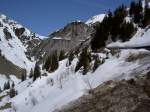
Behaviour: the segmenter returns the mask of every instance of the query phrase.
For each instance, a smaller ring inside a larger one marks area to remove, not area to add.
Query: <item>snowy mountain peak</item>
[[[92,24],[93,24],[97,22],[101,22],[104,18],[106,14],[101,14],[94,16],[85,23],[89,25]]]
[[[10,68],[10,69],[15,67],[16,68],[17,66],[17,69],[26,70],[27,72],[28,73],[33,65],[34,65],[34,62],[31,61],[31,58],[30,53],[34,47],[35,47],[39,44],[41,40],[40,39],[40,35],[34,33],[20,24],[13,20],[8,18],[6,15],[2,14],[0,14],[0,55],[1,61],[0,65],[4,66],[5,62],[4,64],[3,61],[7,61],[7,63],[11,63]],[[3,71],[1,67],[0,70],[0,74],[5,74],[6,72],[4,69]],[[7,72],[7,73],[12,75],[11,73]],[[17,72],[16,74],[18,74]],[[14,73],[13,75],[15,75]],[[3,57],[5,58],[2,58]]]

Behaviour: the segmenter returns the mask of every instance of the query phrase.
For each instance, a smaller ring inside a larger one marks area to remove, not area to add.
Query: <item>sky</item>
[[[123,3],[124,4],[128,6],[130,4],[131,0],[0,0],[0,12],[13,19],[26,27],[32,31],[38,33],[38,34],[46,36],[52,32],[61,28],[71,21],[81,20],[82,21],[86,21],[93,16],[103,13],[107,12],[110,8],[110,10],[114,10],[117,6]]]

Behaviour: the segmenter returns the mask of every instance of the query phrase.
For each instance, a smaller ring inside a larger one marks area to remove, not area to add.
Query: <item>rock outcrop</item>
[[[82,22],[73,22],[69,24],[64,27],[64,28],[49,35],[49,38],[46,39],[41,42],[41,43],[36,50],[36,55],[38,55],[40,51],[40,54],[45,54],[46,52],[46,56],[47,55],[54,52],[54,51],[58,51],[58,52],[62,50],[66,52],[67,52],[75,48],[83,42],[87,40],[89,38],[90,38],[92,31],[93,33],[93,28]]]

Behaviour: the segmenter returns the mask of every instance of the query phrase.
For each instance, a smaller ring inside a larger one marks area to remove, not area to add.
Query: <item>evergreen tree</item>
[[[56,51],[55,53],[53,53],[52,57],[52,61],[51,59],[52,63],[50,71],[53,72],[58,68],[59,65],[57,53]]]
[[[4,85],[4,90],[10,89],[10,85],[9,81],[7,82],[5,82]]]
[[[76,73],[82,66],[83,68],[83,75],[84,75],[88,72],[90,64],[90,54],[87,49],[86,47],[85,50],[84,48],[80,55],[79,60],[76,66],[75,71]]]
[[[150,24],[150,9],[148,3],[146,3],[145,7],[144,18],[142,22],[143,26],[145,27]]]
[[[0,88],[0,94],[2,91],[1,86]]]
[[[41,76],[40,68],[38,64],[36,63],[34,70],[33,81],[34,81],[39,77]]]
[[[99,59],[98,54],[95,58],[95,60],[93,68],[93,72],[98,68],[100,64],[102,64],[101,60]]]
[[[13,81],[12,84],[11,88],[14,88],[15,85]]]
[[[135,1],[131,2],[129,13],[131,17],[132,16],[135,23],[139,23],[137,24],[141,23],[141,22],[143,18],[143,13],[142,15],[143,9],[141,0],[137,1],[139,2],[133,2]]]
[[[53,72],[58,68],[59,64],[58,59],[57,52],[53,53],[53,54],[48,56],[43,66],[43,69],[46,69],[46,71],[51,72]]]
[[[69,65],[71,65],[72,60],[73,62],[74,56],[73,52],[71,52],[68,57]]]
[[[134,27],[134,25],[130,22],[125,23],[127,22],[123,23],[120,29],[119,34],[119,39],[123,41],[124,43],[124,41],[128,41],[133,35],[136,30]]]
[[[96,31],[93,38],[92,37],[91,43],[91,47],[93,51],[96,51],[102,47],[106,46],[105,45],[105,41],[107,40],[108,36],[108,32],[105,32],[106,29],[105,29],[103,24],[102,23],[100,24],[96,27]]]
[[[22,73],[21,78],[21,80],[22,82],[26,80],[26,73]]]
[[[5,81],[4,85],[3,90],[6,90],[7,89],[7,85]]]
[[[46,60],[42,68],[45,69],[47,70],[45,71],[48,71],[52,63],[51,59],[52,61],[52,58],[50,54],[46,59]]]
[[[31,68],[29,76],[29,78],[32,78],[34,74],[33,71],[33,69]]]
[[[112,22],[112,29],[110,33],[111,33],[112,40],[115,41],[118,39],[120,28],[123,23],[125,18],[127,15],[126,7],[123,5],[121,6],[119,6],[114,12],[114,14]]]
[[[17,95],[17,93],[14,88],[11,88],[9,94],[10,98],[12,98]]]
[[[59,56],[59,61],[63,60],[64,58],[65,60],[65,52],[62,50],[61,49]]]
[[[135,8],[136,4],[135,1],[132,1],[130,5],[129,13],[131,17],[132,17],[135,12]]]
[[[10,89],[10,82],[8,80],[7,85],[7,89]]]

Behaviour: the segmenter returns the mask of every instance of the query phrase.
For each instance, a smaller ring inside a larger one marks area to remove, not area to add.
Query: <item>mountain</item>
[[[33,56],[34,55],[39,57],[43,57],[43,54],[45,55],[44,57],[49,56],[47,55],[51,54],[56,51],[59,53],[61,51],[69,52],[74,50],[79,49],[79,47],[83,46],[82,44],[90,45],[89,44],[90,40],[92,36],[95,31],[94,27],[96,26],[96,23],[100,23],[104,18],[106,14],[100,14],[96,16],[95,16],[90,19],[85,23],[84,22],[76,21],[69,23],[63,28],[60,29],[55,32],[51,33],[49,36],[49,38],[44,39],[37,48],[35,48]]]
[[[30,53],[34,47],[36,47],[40,42],[41,41],[40,36],[32,32],[23,26],[19,24],[13,20],[2,14],[0,16],[0,54],[0,74],[4,74],[8,76],[11,75],[16,75],[17,77],[21,77],[22,74],[27,72],[28,73],[35,62],[34,61],[30,55]]]
[[[77,21],[69,23],[62,28],[52,33],[46,38],[34,33],[16,22],[1,14],[0,19],[0,76],[0,111],[5,112],[85,112],[142,112],[148,112],[150,109],[150,74],[149,67],[150,69],[150,33],[149,16],[149,8],[142,10],[141,2],[136,2],[134,6],[128,10],[123,5],[117,8],[113,13],[109,12],[109,14],[101,14],[93,17],[86,22],[87,23]],[[138,15],[137,13],[135,9],[139,9]],[[139,18],[140,14],[144,18]],[[101,46],[91,46],[99,44]],[[64,50],[64,54],[60,52]]]
[[[75,21],[77,22],[72,22],[68,24],[63,28],[49,35],[49,38],[43,40],[35,51],[36,51],[36,54],[33,54],[37,56],[40,54],[45,54],[46,56],[50,54],[53,54],[51,53],[57,51],[59,53],[61,51],[69,52],[69,51],[73,50],[82,43],[91,37],[92,32],[94,31],[93,28],[82,22]]]
[[[126,96],[131,94],[125,91],[133,89],[133,94],[138,96],[147,94],[143,92],[139,95],[136,88],[136,86],[125,85],[127,81],[123,82],[120,80],[129,80],[135,77],[139,77],[141,78],[147,74],[150,66],[149,62],[150,56],[150,52],[146,50],[142,49],[131,49],[127,50],[121,50],[115,53],[109,52],[108,57],[107,56],[107,49],[100,53],[91,53],[93,58],[96,54],[102,61],[104,58],[105,62],[98,67],[95,72],[89,71],[86,75],[82,75],[82,68],[78,72],[74,72],[76,65],[78,62],[78,58],[79,57],[75,56],[70,66],[67,66],[68,60],[69,59],[65,59],[59,62],[59,66],[57,70],[53,73],[49,73],[44,70],[41,74],[46,74],[48,75],[43,75],[34,82],[30,79],[27,80],[17,85],[15,88],[18,92],[18,95],[8,101],[13,104],[13,109],[15,109],[19,112],[39,112],[43,111],[46,112],[50,112],[62,110],[63,111],[62,106],[66,105],[72,109],[76,112],[76,101],[75,105],[73,101],[84,95],[90,95],[85,98],[93,98],[91,91],[94,90],[94,92],[101,91],[105,93],[100,93],[104,96],[106,102],[108,96],[110,96],[109,92],[109,87],[113,92],[112,99],[120,97],[115,96],[115,92],[120,95],[122,94]],[[80,105],[77,104],[78,110],[82,112],[82,109],[89,109],[91,105],[90,99],[89,107],[80,108]],[[150,34],[150,30],[142,31],[142,32],[145,36]],[[100,103],[97,98],[97,106],[106,106],[106,104]],[[136,34],[136,38],[140,38],[147,39],[140,36],[139,30]],[[104,88],[100,86],[100,89],[98,86],[105,83],[109,85],[105,85]],[[118,103],[114,103],[115,107],[119,106]],[[82,104],[85,100],[79,100]],[[111,80],[115,81],[111,83],[108,82]],[[98,97],[99,99],[103,99],[103,97]],[[68,112],[71,110],[66,110],[64,112]],[[123,90],[120,94],[119,90]],[[85,105],[89,105],[85,101]],[[142,98],[149,98],[146,96]],[[91,62],[91,68],[93,65]],[[132,97],[128,99],[132,100]],[[6,95],[5,91],[3,94]],[[135,103],[130,102],[134,105]],[[131,44],[133,41],[131,39]],[[73,103],[68,103],[72,101]],[[91,99],[92,101],[95,99]],[[125,99],[122,101],[126,101]],[[108,87],[108,90],[104,90],[107,89]],[[108,103],[111,104],[113,103]],[[127,111],[122,111],[125,112]]]
[[[91,23],[91,25],[96,23],[97,22],[101,22],[104,18],[106,15],[107,14],[100,14],[95,16],[94,16],[90,19],[87,21],[86,20],[86,24],[90,25]]]

